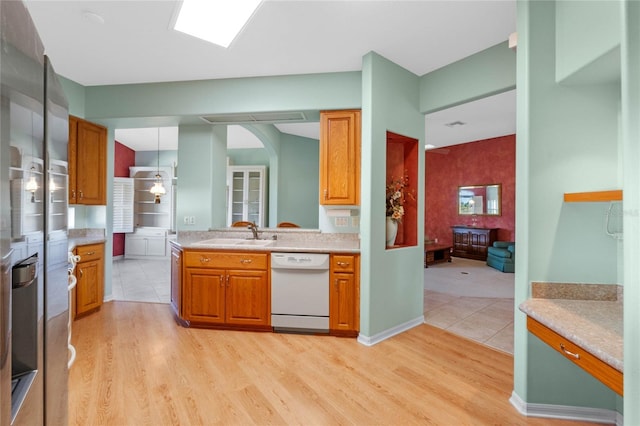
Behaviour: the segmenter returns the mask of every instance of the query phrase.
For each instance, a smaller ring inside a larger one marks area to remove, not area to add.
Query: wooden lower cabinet
[[[184,261],[185,267],[182,308],[183,312],[182,318],[190,325],[211,326],[227,326],[235,328],[260,329],[270,329],[270,287],[268,271],[268,255],[264,253],[237,253],[185,251]]]
[[[97,244],[85,245],[76,247],[74,253],[80,256],[80,261],[76,264],[75,275],[77,279],[77,283],[72,296],[72,313],[74,318],[83,316],[97,310],[102,306],[104,295],[104,244]]]
[[[271,331],[271,302],[269,252],[243,252],[209,251],[186,249],[182,250],[172,245],[171,266],[171,305],[179,323],[185,326]],[[359,280],[359,269],[360,256],[356,254],[332,254],[330,258],[329,315],[330,335],[356,337],[359,331],[360,303]]]
[[[352,255],[336,254],[331,256],[330,263],[330,283],[329,296],[330,306],[329,321],[330,333],[334,335],[353,336],[357,336],[359,328],[359,255]]]

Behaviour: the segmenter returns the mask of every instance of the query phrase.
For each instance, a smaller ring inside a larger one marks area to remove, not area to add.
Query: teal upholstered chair
[[[513,273],[515,270],[515,242],[495,241],[492,246],[488,248],[487,265],[488,265],[503,272],[508,272]]]

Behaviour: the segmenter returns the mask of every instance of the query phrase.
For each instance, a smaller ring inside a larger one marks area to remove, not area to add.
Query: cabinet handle
[[[85,253],[85,257],[86,256],[94,255],[95,253],[95,251],[93,251]]]
[[[76,197],[76,191],[74,190],[72,190],[71,194],[71,198],[75,199]]]
[[[335,282],[335,284],[334,282],[336,289],[339,285],[339,281],[336,277]]]
[[[83,270],[81,269],[79,269],[79,273],[80,277],[83,277]]]
[[[220,286],[223,287],[224,287],[224,276],[222,275],[219,276]]]
[[[252,259],[241,259],[240,263],[241,262],[243,264],[248,264],[252,263]]]
[[[229,275],[226,275],[226,286],[229,287]]]
[[[82,199],[83,197],[83,191],[79,191],[79,198]]]
[[[324,189],[324,199],[327,200],[328,196],[328,190],[326,189]]]
[[[207,257],[201,256],[200,261],[201,263],[205,263],[210,261],[211,260]]]
[[[351,264],[348,262],[337,262],[337,265],[343,267],[347,267]]]
[[[560,342],[560,347],[563,352],[567,355],[574,358],[575,359],[580,359],[580,355],[567,350],[562,342],[561,344]]]

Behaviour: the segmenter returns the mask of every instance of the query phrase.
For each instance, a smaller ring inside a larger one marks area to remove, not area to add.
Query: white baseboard
[[[424,323],[424,314],[419,317],[414,319],[381,332],[376,334],[372,336],[363,336],[361,333],[358,337],[357,341],[362,344],[367,346],[371,346],[396,335],[415,327]]]
[[[547,404],[527,403],[520,398],[514,391],[509,401],[517,410],[521,414],[528,417],[535,417],[559,419],[618,425],[623,426],[623,416],[619,413],[613,410],[582,407]]]

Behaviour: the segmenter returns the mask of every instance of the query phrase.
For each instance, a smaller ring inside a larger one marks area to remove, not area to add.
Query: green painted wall
[[[111,118],[152,117],[181,117],[201,121],[198,117],[203,114],[215,114],[237,112],[284,111],[317,111],[323,109],[358,108],[361,103],[360,72],[339,73],[212,80],[168,83],[137,84],[106,86],[94,86],[86,88],[86,117]]]
[[[70,80],[60,76],[58,76],[69,103],[69,114],[79,117],[84,117],[85,105],[85,87],[78,84]]]
[[[227,154],[230,165],[261,165],[269,167],[269,158],[265,148],[248,148],[246,149],[228,149]]]
[[[516,52],[508,48],[508,42],[504,42],[424,75],[420,80],[420,111],[426,114],[444,109],[514,89],[516,82]]]
[[[295,223],[304,228],[318,229],[319,184],[319,140],[294,136],[282,133],[280,146],[279,165],[278,208],[277,222],[287,221]]]
[[[177,202],[176,213],[178,230],[207,230],[214,227],[224,227],[226,223],[226,206],[225,202],[226,186],[226,126],[194,125],[184,125],[179,127],[178,162],[183,165],[179,170],[179,175],[177,185]],[[185,225],[181,219],[185,216],[195,216],[196,220],[195,225]]]
[[[380,171],[386,170],[386,131],[392,132],[417,139],[420,147],[424,146],[424,117],[419,110],[419,78],[413,74],[371,51],[363,58],[363,76],[361,199],[361,337],[376,340],[376,336],[403,325],[417,325],[423,321],[424,272],[423,267],[423,245],[424,225],[420,215],[417,232],[419,237],[417,246],[391,250],[385,250],[385,201],[386,173]],[[419,182],[414,183],[419,190],[417,195],[418,211],[424,212],[424,155],[418,155],[418,170]]]
[[[638,308],[640,304],[640,234],[640,168],[640,119],[640,62],[640,1],[622,2],[622,27],[621,50],[623,59],[621,69],[622,98],[621,117],[623,138],[622,149],[624,153],[623,167],[624,171],[624,266],[624,339],[624,410],[625,424],[634,425],[640,424],[640,387],[640,340],[638,336],[640,332],[640,314]]]
[[[529,297],[529,285],[531,281],[621,283],[617,242],[604,234],[604,206],[599,203],[572,205],[563,203],[563,193],[621,188],[619,156],[620,143],[619,120],[620,87],[614,84],[567,87],[556,84],[555,2],[518,2],[518,113],[516,175],[517,183],[516,235],[518,240],[527,242],[520,245],[516,267],[516,306]],[[567,361],[526,331],[525,315],[516,309],[514,355],[515,359],[514,390],[525,402],[616,409],[616,397],[614,393]]]
[[[620,32],[621,8],[622,2],[618,1],[560,1],[556,3],[556,77],[559,82],[583,84],[609,80],[617,81],[620,77]]]

